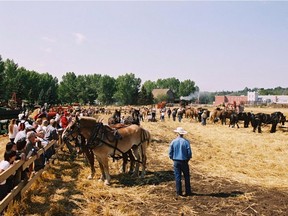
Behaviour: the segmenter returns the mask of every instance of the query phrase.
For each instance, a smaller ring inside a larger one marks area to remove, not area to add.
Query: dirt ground
[[[243,176],[239,174],[239,179],[229,178],[232,169],[217,176],[209,174],[214,172],[212,166],[209,173],[203,170],[203,162],[198,159],[199,155],[190,162],[191,180],[193,195],[188,197],[175,197],[175,184],[172,166],[172,162],[167,157],[167,152],[171,138],[175,136],[171,131],[180,125],[166,122],[168,123],[144,123],[144,128],[150,128],[153,138],[148,153],[148,167],[146,176],[142,179],[134,179],[126,174],[119,174],[120,161],[110,163],[112,178],[111,186],[103,186],[102,182],[86,179],[89,173],[89,167],[84,165],[84,160],[81,155],[74,161],[68,161],[69,156],[67,152],[61,152],[58,158],[42,176],[41,180],[27,194],[22,203],[8,210],[6,215],[116,215],[196,215],[282,215],[288,215],[288,191],[280,185],[269,187],[259,184],[244,184]],[[192,149],[199,152],[203,155],[208,151],[203,146],[204,141],[198,133],[204,129],[192,122],[191,134],[193,138]],[[236,133],[222,126],[208,126],[203,134],[211,133],[214,127],[220,128],[221,133]],[[246,128],[244,132],[240,129],[237,133],[245,133],[250,136],[260,137],[263,135],[253,134]],[[279,132],[272,135],[268,134],[266,136],[283,136],[287,141],[287,132]],[[7,137],[0,137],[0,149],[8,139]],[[219,162],[215,166],[215,173],[219,168],[226,158]],[[181,124],[186,128],[191,127],[190,121]],[[253,165],[251,161],[246,161],[247,166]],[[96,164],[97,177],[99,177],[99,169]]]

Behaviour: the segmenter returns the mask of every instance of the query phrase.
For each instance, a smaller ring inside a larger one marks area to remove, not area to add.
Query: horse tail
[[[143,128],[142,129],[142,136],[141,141],[142,143],[146,142],[147,147],[148,147],[151,141],[151,135],[149,131]]]

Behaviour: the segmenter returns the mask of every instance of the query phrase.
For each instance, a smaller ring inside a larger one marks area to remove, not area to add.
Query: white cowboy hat
[[[187,130],[186,132],[182,127],[177,127],[177,129],[173,131],[178,133],[181,134],[187,134]]]

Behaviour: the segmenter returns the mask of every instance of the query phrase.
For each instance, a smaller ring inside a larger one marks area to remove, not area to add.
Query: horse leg
[[[109,170],[108,162],[108,158],[107,156],[103,158],[102,161],[103,169],[105,177],[104,184],[106,185],[110,185],[111,175],[110,177]]]
[[[276,131],[276,129],[277,123],[272,123],[272,124],[271,128],[270,133],[275,133]]]
[[[138,146],[134,145],[132,148],[133,153],[137,161],[136,162],[135,170],[134,171],[132,175],[132,177],[137,177],[139,174],[139,163],[140,159],[139,150]]]
[[[122,155],[123,161],[122,166],[120,170],[121,173],[125,173],[126,171],[126,167],[128,160],[128,153],[123,153]]]
[[[135,166],[135,158],[131,150],[130,149],[127,153],[130,159],[129,175],[130,174],[132,174]]]
[[[141,146],[142,163],[142,167],[141,178],[145,178],[144,177],[146,173],[146,160],[147,162],[146,148],[146,146],[147,148],[146,143],[143,143]]]
[[[262,126],[258,125],[258,133],[262,133],[261,127]]]
[[[86,147],[83,147],[83,150],[86,157],[87,158],[90,165],[91,173],[88,177],[89,180],[93,179],[95,175],[96,171],[95,172],[94,161],[94,155],[93,151]]]
[[[99,181],[104,181],[105,186],[106,185],[110,185],[111,175],[110,177],[108,163],[108,159],[107,155],[104,154],[103,156],[98,154],[98,156],[96,153],[96,159],[98,160],[101,171],[101,179],[100,177]],[[94,152],[95,154],[95,151]]]

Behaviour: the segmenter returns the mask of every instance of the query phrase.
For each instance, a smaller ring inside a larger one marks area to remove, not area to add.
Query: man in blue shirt
[[[189,165],[188,163],[189,161],[192,157],[192,151],[190,146],[190,142],[187,139],[183,138],[184,134],[187,134],[187,130],[186,132],[182,127],[178,127],[174,132],[178,133],[178,137],[173,140],[170,145],[169,150],[169,158],[173,160],[174,166],[174,172],[176,184],[176,195],[179,196],[183,196],[182,192],[181,175],[183,172],[185,183],[185,190],[186,194],[184,195],[188,196],[192,195],[190,181]]]

